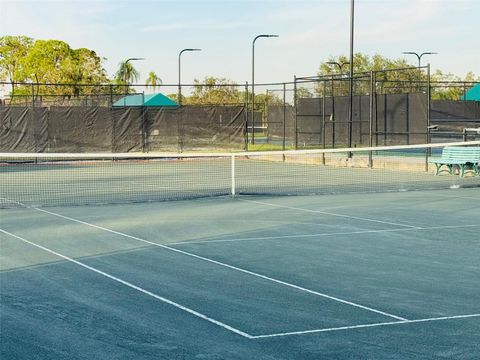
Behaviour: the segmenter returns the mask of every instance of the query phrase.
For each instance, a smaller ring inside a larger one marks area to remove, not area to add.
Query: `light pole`
[[[178,104],[181,105],[181,55],[185,52],[201,51],[201,49],[193,48],[185,48],[180,51],[178,57]]]
[[[124,77],[125,85],[128,86],[127,71],[127,66],[130,61],[134,61],[145,60],[144,58],[140,58],[132,57],[127,59],[124,64]]]
[[[402,52],[402,54],[413,55],[415,55],[417,57],[418,61],[418,67],[420,71],[421,65],[421,58],[425,55],[430,55],[439,54],[435,52],[424,52],[420,54],[419,54],[415,52]]]
[[[343,66],[350,64],[350,62],[343,62],[341,63],[333,61],[330,61],[325,64],[333,65],[337,66],[339,69],[340,75],[341,75],[344,73],[342,72]]]
[[[127,72],[128,74],[127,67],[128,63],[131,61],[146,60],[143,58],[132,57],[127,59],[124,64],[124,75],[125,89],[124,106],[126,106],[127,99],[126,98],[128,94],[128,85]]]
[[[255,37],[252,42],[252,107],[251,111],[252,117],[252,144],[254,144],[255,138],[255,117],[254,108],[255,102],[254,81],[255,76],[254,78],[255,72],[254,74],[255,64],[255,44],[256,40],[260,38],[264,38],[279,37],[279,35],[273,34],[260,34]],[[248,125],[247,127],[247,133],[248,131]]]

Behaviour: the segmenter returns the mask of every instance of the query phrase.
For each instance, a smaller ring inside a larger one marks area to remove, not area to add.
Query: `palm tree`
[[[118,83],[126,85],[133,82],[137,82],[139,78],[139,72],[133,67],[132,63],[126,60],[119,63],[119,68],[116,74],[115,75],[115,79],[116,79]]]
[[[156,72],[151,71],[148,76],[148,77],[146,81],[146,85],[150,86],[152,88],[152,92],[155,92],[156,88],[160,85],[162,84],[162,80],[154,73]]]

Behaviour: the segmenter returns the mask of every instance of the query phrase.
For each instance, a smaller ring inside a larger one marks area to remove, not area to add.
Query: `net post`
[[[236,194],[236,190],[235,175],[235,155],[231,155],[231,194],[232,198],[234,198]]]

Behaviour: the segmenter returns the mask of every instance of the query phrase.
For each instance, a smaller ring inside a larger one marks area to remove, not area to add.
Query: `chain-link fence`
[[[414,144],[455,140],[475,140],[480,138],[480,101],[463,101],[462,97],[475,83],[442,83],[430,81],[429,67],[386,70],[357,74],[351,79],[345,74],[294,78],[291,82],[272,84],[235,84],[224,79],[207,78],[204,82],[187,85],[170,84],[157,86],[104,84],[100,85],[2,83],[11,88],[9,96],[0,103],[0,152],[76,152],[99,151],[127,152],[209,150],[268,150],[298,148],[324,148]],[[350,97],[350,85],[354,91]]]

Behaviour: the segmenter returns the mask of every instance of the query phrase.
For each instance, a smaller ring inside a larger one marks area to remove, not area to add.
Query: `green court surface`
[[[148,203],[38,207],[32,205],[0,209],[1,359],[476,359],[480,358],[480,188],[313,196],[258,196],[220,197]]]

